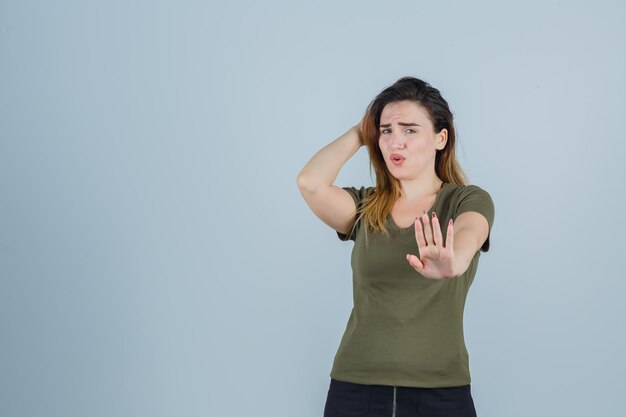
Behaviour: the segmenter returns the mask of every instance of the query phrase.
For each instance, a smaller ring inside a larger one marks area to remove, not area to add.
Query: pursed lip
[[[399,154],[391,154],[389,158],[393,161],[394,160],[397,158],[401,159],[399,160],[403,160],[407,159],[403,156]]]

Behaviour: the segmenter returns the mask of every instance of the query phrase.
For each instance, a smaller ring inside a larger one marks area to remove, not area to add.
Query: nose
[[[391,144],[391,149],[404,149],[406,145],[402,136],[394,133],[392,133]]]

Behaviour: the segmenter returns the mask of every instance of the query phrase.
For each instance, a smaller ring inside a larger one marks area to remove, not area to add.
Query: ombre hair
[[[437,176],[445,182],[461,185],[467,185],[467,179],[456,159],[455,149],[456,133],[453,121],[453,115],[447,103],[438,90],[426,82],[413,77],[403,77],[377,95],[369,105],[361,122],[359,132],[360,138],[367,148],[370,159],[370,171],[375,170],[376,182],[375,192],[369,194],[358,211],[356,224],[363,217],[367,225],[374,231],[381,231],[388,236],[388,232],[384,224],[395,202],[401,195],[401,182],[389,172],[379,146],[379,132],[380,119],[383,108],[389,103],[408,100],[416,103],[426,109],[436,134],[445,128],[448,132],[446,146],[442,149],[437,151],[435,159],[435,171]]]

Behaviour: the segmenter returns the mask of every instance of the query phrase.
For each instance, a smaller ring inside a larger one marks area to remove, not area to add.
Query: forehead
[[[419,124],[429,124],[431,123],[428,111],[421,104],[411,101],[399,101],[388,103],[382,110],[380,123],[382,124],[391,123],[395,121],[410,122],[415,122]]]

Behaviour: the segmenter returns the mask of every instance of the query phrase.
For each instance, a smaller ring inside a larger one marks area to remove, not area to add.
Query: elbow
[[[301,173],[297,176],[297,178],[296,182],[299,189],[302,193],[312,193],[315,191],[315,187],[307,177]]]
[[[297,175],[296,181],[297,185],[300,190],[301,190],[306,187],[306,179],[301,173]]]
[[[325,190],[332,187],[333,183],[327,179],[314,173],[308,172],[305,167],[298,175],[297,178],[297,183],[299,190],[300,188],[301,193],[314,194],[321,190]]]

